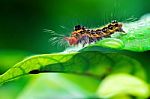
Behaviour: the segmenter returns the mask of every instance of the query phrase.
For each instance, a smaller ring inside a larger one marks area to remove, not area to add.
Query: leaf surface
[[[144,79],[145,78],[145,74],[143,69],[141,68],[141,64],[135,60],[126,56],[120,54],[114,53],[102,53],[98,51],[86,51],[84,52],[80,52],[64,54],[60,53],[61,54],[46,54],[42,55],[32,56],[18,63],[7,71],[4,74],[0,75],[0,83],[3,83],[18,77],[29,74],[34,74],[46,72],[52,72],[67,73],[71,73],[80,75],[84,75],[94,77],[98,79],[102,78],[108,75],[109,74],[119,72],[126,72],[135,75]]]

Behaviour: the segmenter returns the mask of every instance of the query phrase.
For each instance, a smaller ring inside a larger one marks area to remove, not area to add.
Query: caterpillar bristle
[[[50,37],[49,41],[51,44],[51,46],[57,46],[59,49],[59,47],[63,47],[66,48],[67,47],[67,43],[65,39],[63,39],[67,36],[60,34],[59,34],[52,30],[46,29],[44,29],[44,32],[48,32],[50,34],[51,38]]]

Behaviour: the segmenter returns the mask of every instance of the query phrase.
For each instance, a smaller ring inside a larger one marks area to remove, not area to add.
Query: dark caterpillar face
[[[85,30],[85,27],[80,25],[78,25],[74,27],[74,31],[83,30]]]
[[[82,26],[78,25],[74,27],[75,32],[76,31],[81,29],[81,27]]]

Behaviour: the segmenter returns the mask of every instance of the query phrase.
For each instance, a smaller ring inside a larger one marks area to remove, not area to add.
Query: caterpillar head
[[[85,27],[80,25],[76,25],[74,28],[74,31],[83,30],[85,30]]]
[[[74,30],[71,35],[70,37],[65,37],[65,40],[71,45],[77,45],[79,39],[81,35],[80,33],[85,29],[84,26],[76,25],[74,28]]]

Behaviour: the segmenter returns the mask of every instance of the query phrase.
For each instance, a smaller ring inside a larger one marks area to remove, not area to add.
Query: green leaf
[[[145,79],[145,74],[142,68],[141,69],[141,64],[135,60],[126,56],[115,53],[104,53],[106,54],[96,51],[88,51],[84,52],[80,52],[65,54],[60,53],[58,54],[48,54],[33,56],[26,59],[17,64],[11,68],[6,72],[4,74],[0,75],[0,83],[3,83],[18,77],[29,74],[33,74],[45,72],[53,72],[68,73],[72,73],[80,75],[85,75],[97,78],[97,79],[102,78],[106,76],[111,73],[122,72],[124,72],[132,74],[142,78]]]
[[[102,98],[107,98],[111,99],[109,98],[119,99],[124,97],[122,96],[127,97],[127,95],[130,95],[135,96],[141,99],[141,98],[144,99],[148,98],[150,94],[149,94],[150,92],[148,84],[141,79],[139,78],[128,74],[120,73],[121,74],[116,74],[110,75],[103,80],[99,87],[97,94]]]
[[[22,60],[26,57],[32,54],[30,53],[25,51],[17,50],[8,50],[4,49],[6,50],[0,50],[0,74],[4,73],[4,72],[14,65],[18,62]]]

